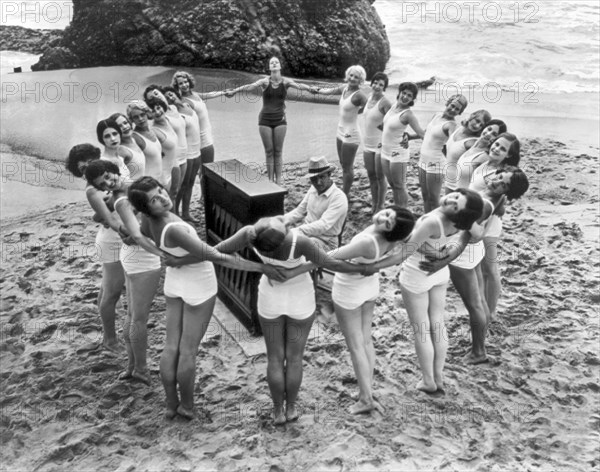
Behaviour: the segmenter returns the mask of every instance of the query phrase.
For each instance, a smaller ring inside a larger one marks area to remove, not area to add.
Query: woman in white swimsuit
[[[430,273],[436,272],[449,263],[450,277],[468,311],[472,341],[472,347],[465,357],[465,363],[473,365],[488,362],[485,344],[487,330],[492,319],[485,296],[480,262],[485,258],[485,248],[483,240],[493,229],[491,225],[495,210],[506,199],[510,201],[520,198],[528,189],[529,183],[525,173],[517,167],[507,166],[488,178],[486,182],[486,189],[480,193],[484,202],[484,207],[482,216],[471,228],[465,239],[457,243],[444,260],[428,261],[421,262],[420,267]],[[455,258],[454,254],[460,254]]]
[[[122,241],[118,233],[121,223],[119,218],[107,204],[107,194],[88,184],[85,191],[88,202],[95,213],[93,219],[101,224],[95,240],[96,254],[102,266],[102,277],[97,302],[103,329],[103,337],[102,346],[110,351],[119,352],[119,345],[115,328],[116,308],[125,284],[124,272],[119,258]],[[66,165],[67,170],[76,177],[84,178],[85,171],[91,162],[100,159],[101,151],[95,146],[86,143],[73,146],[69,153]],[[98,140],[104,144],[103,131],[109,129],[103,124],[99,129]],[[107,135],[111,134],[110,130]]]
[[[365,276],[354,273],[335,273],[332,289],[332,298],[336,315],[350,353],[352,363],[359,387],[358,401],[348,409],[351,414],[367,413],[375,408],[372,391],[375,362],[375,351],[371,335],[371,328],[376,299],[379,295],[379,274]],[[336,258],[362,264],[374,263],[389,255],[405,239],[409,236],[415,224],[415,218],[409,210],[396,206],[391,206],[374,214],[373,224],[352,238],[350,243],[338,249],[331,251],[330,255]]]
[[[176,106],[170,103],[163,94],[159,85],[152,84],[145,89],[144,94],[144,99],[147,105],[154,99],[167,103],[167,109],[164,115],[168,123],[174,131],[177,137],[175,151],[175,163],[171,170],[171,182],[169,192],[171,199],[175,201],[181,187],[181,183],[187,167],[187,151],[186,122],[184,118],[179,112]],[[158,126],[162,128],[159,121]],[[155,109],[149,105],[151,109]],[[163,164],[163,172],[165,166]]]
[[[145,169],[145,156],[142,150],[138,145],[133,136],[133,128],[131,123],[127,116],[121,113],[114,113],[108,119],[113,120],[119,125],[121,132],[121,145],[129,149],[132,154],[132,159],[126,163],[130,175],[130,179],[134,180],[144,175]]]
[[[179,214],[179,208],[181,204],[181,216],[184,220],[194,224],[198,222],[190,216],[190,206],[194,183],[200,163],[201,135],[198,117],[193,107],[187,102],[182,100],[179,92],[172,87],[166,86],[161,89],[164,96],[170,105],[174,105],[185,123],[185,131],[187,146],[185,153],[186,165],[182,169],[182,177],[180,189],[174,202],[174,210],[175,214]],[[194,167],[197,169],[194,173]]]
[[[393,191],[394,203],[403,208],[408,208],[408,194],[406,188],[406,178],[409,161],[408,136],[411,136],[405,131],[409,125],[416,133],[413,138],[424,136],[424,132],[414,114],[410,109],[414,104],[418,91],[417,85],[409,82],[400,83],[396,102],[385,115],[383,123],[381,158],[383,172]]]
[[[288,279],[282,283],[268,281],[266,277],[262,277],[259,285],[258,302],[258,314],[267,349],[268,364],[267,369],[267,379],[273,402],[273,418],[276,425],[297,420],[299,416],[297,398],[303,375],[303,352],[314,318],[314,313],[316,308],[314,286],[308,270],[316,265],[335,271],[357,272],[364,269],[360,266],[334,259],[322,250],[309,238],[294,230],[289,230],[285,225],[283,216],[260,219],[255,225],[244,227],[230,238],[218,244],[215,248],[222,252],[232,253],[247,247],[253,248],[264,262],[289,270]],[[313,264],[305,264],[308,259]]]
[[[481,136],[477,139],[472,147],[460,156],[456,164],[456,169],[457,173],[456,184],[456,188],[468,188],[471,182],[473,171],[484,162],[488,160],[488,155],[489,149],[492,143],[498,136],[506,131],[506,125],[502,120],[492,119],[482,131]]]
[[[502,222],[501,217],[504,212],[503,206],[496,211],[496,213],[490,218],[488,230],[483,240],[485,247],[485,257],[481,264],[485,290],[485,296],[492,319],[495,315],[498,300],[501,293],[501,282],[498,261],[498,245],[502,231]],[[491,145],[488,156],[488,160],[474,169],[469,188],[478,192],[484,191],[487,186],[487,179],[494,175],[497,171],[508,166],[518,166],[520,161],[520,143],[516,136],[510,133],[501,133]]]
[[[381,210],[385,202],[385,195],[387,192],[387,184],[381,166],[381,133],[383,126],[383,118],[392,105],[384,93],[387,88],[389,81],[388,76],[381,72],[376,72],[371,79],[371,89],[372,91],[367,100],[363,114],[363,157],[371,191],[371,198],[373,201],[373,215]]]
[[[483,210],[483,201],[479,194],[470,190],[460,189],[441,198],[437,208],[421,217],[417,222],[411,236],[399,254],[391,256],[373,265],[369,272],[402,263],[399,280],[403,299],[414,334],[414,343],[423,378],[418,382],[416,388],[427,393],[435,393],[443,390],[443,371],[448,343],[448,339],[444,319],[444,309],[449,272],[447,267],[430,275],[420,268],[420,262],[429,256],[434,258],[447,251],[446,245],[459,233],[470,229],[473,223],[480,218]]]
[[[140,228],[141,223],[127,199],[126,193],[130,182],[122,177],[117,166],[111,162],[99,160],[88,165],[85,174],[88,183],[98,190],[110,193],[112,205],[123,223],[119,230],[123,243],[120,250],[120,260],[126,276],[128,307],[127,317],[123,326],[123,333],[128,356],[128,364],[126,370],[118,377],[123,380],[132,378],[150,384],[151,379],[147,367],[147,324],[151,306],[159,284],[162,253],[153,242],[142,235]]]
[[[443,148],[449,137],[454,131],[457,126],[454,118],[463,112],[469,102],[463,95],[453,95],[447,102],[443,112],[435,114],[427,126],[420,150],[419,167],[419,182],[424,203],[425,214],[437,207],[440,196],[445,166],[445,157],[443,153]]]
[[[457,184],[459,177],[458,167],[457,162],[462,155],[473,146],[491,119],[491,115],[485,110],[479,110],[472,113],[468,119],[462,122],[460,126],[450,135],[446,144],[446,163],[444,177],[445,193],[450,193],[458,188]]]
[[[339,105],[339,120],[336,141],[337,153],[342,169],[343,192],[348,196],[354,179],[354,162],[357,150],[361,141],[357,122],[358,114],[362,112],[367,102],[367,98],[360,88],[366,79],[366,71],[361,65],[353,65],[346,70],[345,77],[347,84],[325,89],[312,89],[323,95],[341,95]]]
[[[164,140],[164,135],[159,136],[154,132],[150,126],[150,121],[153,117],[152,112],[146,103],[140,100],[135,100],[127,105],[126,113],[131,122],[135,125],[133,137],[138,145],[142,150],[145,156],[145,168],[144,175],[153,177],[160,181],[163,186],[167,184],[166,178],[163,174],[162,162],[163,154],[161,141]]]
[[[144,177],[131,184],[127,197],[135,209],[147,216],[147,227],[142,228],[161,250],[177,257],[192,256],[196,258],[196,263],[178,267],[168,267],[165,274],[164,291],[166,302],[166,340],[160,363],[161,377],[166,394],[166,416],[171,419],[177,414],[190,420],[194,415],[194,390],[197,350],[212,315],[217,293],[217,280],[214,270],[213,263],[240,270],[261,272],[276,280],[283,280],[276,269],[266,265],[248,261],[236,255],[223,254],[200,239],[193,227],[171,212],[173,204],[166,191],[157,180],[150,177]]]

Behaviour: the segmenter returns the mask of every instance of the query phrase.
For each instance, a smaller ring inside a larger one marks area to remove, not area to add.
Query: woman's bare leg
[[[194,394],[196,358],[200,342],[206,331],[213,312],[216,299],[216,295],[208,300],[198,305],[192,306],[184,302],[183,311],[183,315],[182,332],[179,347],[179,357],[177,365],[177,382],[179,386],[181,401],[177,409],[177,413],[182,416],[191,419],[194,417]]]

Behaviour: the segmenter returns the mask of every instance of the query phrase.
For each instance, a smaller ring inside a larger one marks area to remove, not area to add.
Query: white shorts
[[[418,294],[426,292],[438,285],[446,285],[449,280],[449,269],[447,265],[438,271],[430,275],[418,268],[418,264],[423,256],[419,253],[415,253],[406,261],[402,264],[399,279],[401,286],[413,293]]]
[[[397,147],[392,149],[382,148],[381,154],[381,158],[389,161],[392,163],[408,163],[410,159],[410,152],[408,148]]]
[[[476,267],[481,261],[485,255],[485,247],[483,241],[478,241],[480,242],[467,244],[463,252],[454,260],[449,264],[453,266],[464,269],[472,269]]]
[[[492,237],[499,238],[501,235],[503,226],[502,219],[496,215],[492,215],[489,220],[486,226],[486,231],[485,229],[484,237]]]
[[[441,162],[425,162],[419,161],[419,168],[427,173],[436,174],[443,174],[445,166],[445,161],[442,160]]]
[[[196,306],[206,301],[217,294],[218,288],[217,280],[213,264],[207,261],[179,267],[167,267],[166,272],[164,286],[164,295],[173,298],[180,298],[186,303],[191,306]]]
[[[258,288],[258,295],[257,310],[259,315],[266,319],[275,319],[282,315],[286,315],[291,318],[300,320],[309,318],[316,310],[315,294],[313,281],[307,272],[284,282],[280,283],[273,281],[269,282],[267,277],[263,275],[260,280]]]
[[[209,129],[201,130],[200,134],[202,146],[202,148],[209,147],[207,146],[213,145],[213,141],[212,130],[210,127]]]
[[[332,291],[332,300],[342,308],[349,310],[353,310],[362,306],[365,302],[376,300],[379,294],[379,278],[377,273],[370,276],[364,276],[357,274],[336,273],[333,280]]]
[[[359,133],[358,128],[345,128],[342,126],[338,126],[337,137],[343,143],[360,145],[360,137]]]
[[[95,256],[100,263],[112,263],[119,262],[120,258],[120,251],[123,243],[118,233],[110,228],[106,228],[102,226],[97,233],[95,241],[95,250],[96,248]]]
[[[160,269],[161,265],[160,257],[148,252],[138,245],[130,245],[122,244],[120,252],[120,260],[126,274],[131,275]]]

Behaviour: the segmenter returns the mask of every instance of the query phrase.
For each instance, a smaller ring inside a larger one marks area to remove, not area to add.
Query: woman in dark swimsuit
[[[287,129],[287,124],[285,114],[285,102],[288,87],[294,88],[298,90],[311,91],[311,87],[296,82],[281,75],[281,63],[277,57],[272,57],[269,61],[270,76],[249,84],[226,91],[225,96],[230,97],[241,91],[261,90],[263,98],[263,107],[259,115],[259,131],[265,151],[268,177],[270,181],[281,184],[282,168],[282,156],[283,144]]]

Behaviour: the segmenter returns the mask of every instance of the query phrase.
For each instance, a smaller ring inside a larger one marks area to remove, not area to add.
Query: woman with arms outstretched
[[[354,180],[354,162],[358,148],[361,142],[357,121],[358,114],[362,112],[367,102],[367,96],[359,89],[366,79],[366,71],[361,65],[352,65],[345,71],[345,80],[347,84],[325,89],[317,88],[311,89],[322,95],[340,95],[339,108],[339,120],[336,141],[337,153],[342,169],[343,192],[348,196]]]
[[[268,179],[281,185],[283,161],[282,152],[287,129],[287,123],[285,113],[285,102],[289,88],[306,91],[311,91],[310,86],[299,84],[293,80],[282,76],[281,71],[281,60],[275,56],[270,58],[269,63],[270,75],[251,84],[244,85],[225,92],[227,97],[231,97],[240,92],[254,90],[262,92],[263,106],[259,115],[258,126],[265,153]]]
[[[357,272],[364,269],[360,266],[332,258],[310,239],[299,232],[286,227],[283,216],[260,219],[256,224],[244,227],[231,237],[215,246],[219,251],[230,253],[249,247],[254,249],[259,257],[266,263],[290,270],[289,279],[281,283],[268,281],[266,277],[261,278],[258,291],[258,314],[267,349],[267,379],[273,403],[273,412],[274,424],[278,425],[297,420],[299,416],[297,400],[303,373],[303,353],[314,318],[314,313],[316,308],[314,282],[307,271],[315,265],[337,271]],[[315,264],[304,264],[307,260]]]

